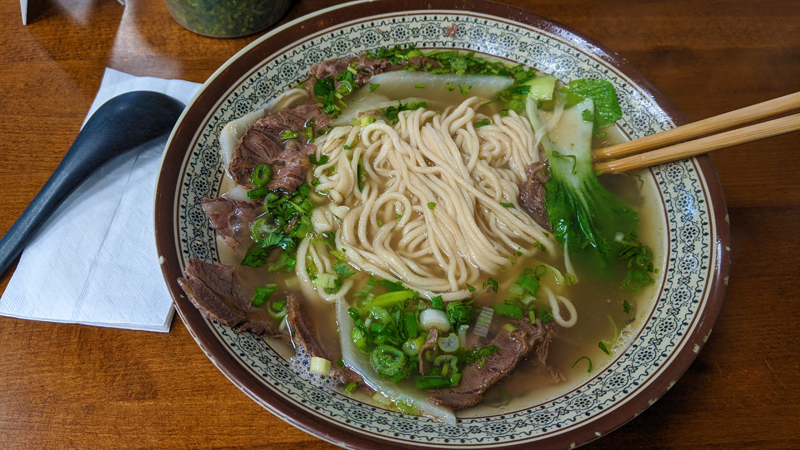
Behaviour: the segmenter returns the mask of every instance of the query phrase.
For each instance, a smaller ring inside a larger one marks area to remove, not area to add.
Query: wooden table
[[[708,343],[678,384],[642,415],[612,434],[584,447],[588,449],[614,448],[800,448],[800,156],[797,133],[717,152],[712,158],[724,188],[730,213],[732,267],[726,300]],[[278,448],[327,448],[331,446],[291,426],[256,405],[221,374],[201,351],[178,319],[168,335],[0,318],[0,448],[247,447]],[[0,233],[5,233],[50,175],[75,137],[97,90],[105,66],[133,74],[202,82],[222,63],[255,37],[220,41],[195,35],[173,21],[162,0],[129,0],[125,9],[113,0],[30,0],[29,26],[22,27],[16,1],[0,3]],[[570,26],[616,50],[654,80],[689,118],[694,121],[800,90],[800,1],[620,1],[603,3],[590,0],[508,1]],[[283,23],[332,4],[335,0],[301,0],[292,6]],[[7,285],[10,273],[3,276],[0,290]]]

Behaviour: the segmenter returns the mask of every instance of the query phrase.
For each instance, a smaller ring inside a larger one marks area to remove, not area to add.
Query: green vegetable
[[[265,303],[274,292],[277,291],[277,284],[269,284],[264,287],[255,287],[255,296],[252,302],[252,306],[259,306]]]
[[[493,305],[494,313],[501,315],[508,317],[520,319],[523,318],[522,310],[519,306],[511,302],[507,302],[503,304],[497,304]]]
[[[386,115],[387,121],[390,125],[396,125],[399,121],[399,113],[403,111],[412,111],[421,108],[427,108],[427,102],[411,102],[404,104],[398,100],[398,107],[390,106],[384,110],[384,114]]]
[[[509,292],[514,298],[521,299],[527,296],[535,296],[539,290],[540,284],[538,281],[539,277],[534,270],[527,269],[522,273],[521,273],[514,284],[509,288]]]
[[[253,174],[250,178],[249,182],[259,187],[265,186],[269,181],[272,174],[272,170],[268,164],[260,164],[255,167]]]
[[[280,270],[285,273],[289,273],[292,272],[296,264],[296,258],[292,256],[286,252],[281,252],[278,262],[274,265],[268,268],[268,272],[275,272]]]
[[[342,261],[337,261],[332,267],[333,270],[343,278],[348,278],[355,275],[356,271],[352,269],[349,265]]]
[[[442,296],[436,296],[432,298],[431,299],[431,306],[435,309],[441,310],[444,311],[445,307]]]
[[[492,122],[490,119],[486,118],[475,123],[475,128],[478,128],[486,126],[491,124]]]
[[[631,306],[629,302],[626,299],[623,303],[623,310],[625,314],[629,314],[631,310]]]
[[[296,139],[299,137],[299,133],[296,131],[288,130],[284,130],[286,131],[282,132],[280,136],[279,136],[281,140],[285,140]]]
[[[536,312],[536,316],[538,319],[542,324],[546,324],[554,320],[554,316],[544,307],[539,307],[537,311]]]
[[[588,361],[588,368],[587,373],[591,373],[592,369],[592,363],[591,359],[585,356],[584,356],[580,358],[573,364],[572,368],[575,368],[578,363],[584,359]],[[608,353],[605,349],[606,353]],[[603,349],[602,346],[601,349]]]
[[[515,208],[514,204],[512,203],[504,203],[502,202],[499,204],[505,208]]]
[[[317,165],[322,165],[328,162],[329,160],[329,156],[327,155],[322,155],[320,159],[318,161],[315,155],[310,155],[309,160],[312,164]]]
[[[395,405],[399,411],[405,414],[414,415],[418,414],[417,408],[412,405],[400,400],[395,401]]]
[[[371,91],[369,92],[374,92],[380,85],[381,84],[371,84],[369,90]]]
[[[620,260],[628,260],[627,269],[627,277],[623,284],[626,289],[632,292],[638,291],[646,285],[652,284],[655,280],[648,274],[655,270],[652,260],[653,257],[651,249],[640,242],[635,232],[624,234],[621,240],[622,248],[618,255]]]
[[[465,86],[467,87],[461,86],[459,83],[459,88],[461,93],[463,96],[467,96],[471,88],[471,86]]]
[[[427,205],[428,209],[433,210],[435,209],[436,205],[436,203],[434,202],[428,202]]]
[[[358,293],[354,294],[354,298],[366,298],[375,287],[377,285],[377,281],[370,273],[369,280],[367,283]]]
[[[409,339],[413,339],[417,338],[418,332],[416,313],[403,313],[404,320],[403,324],[405,329],[405,334]]]
[[[503,329],[505,329],[508,333],[512,333],[517,330],[517,328],[509,323],[507,323],[503,325]]]
[[[379,306],[384,308],[412,298],[418,294],[416,291],[408,290],[391,292],[377,296],[367,305],[367,308],[373,308]]]
[[[492,278],[489,278],[483,285],[483,289],[487,289],[485,288],[490,287],[495,291],[493,292],[498,292],[498,282]]]
[[[309,369],[310,372],[316,374],[326,376],[330,374],[331,364],[329,360],[320,357],[312,356],[310,360]]]
[[[363,191],[364,187],[364,181],[366,180],[367,174],[362,161],[360,159],[357,165],[357,182],[359,191]]]
[[[454,329],[458,329],[461,325],[469,325],[472,321],[477,308],[469,304],[462,301],[454,301],[447,304],[446,311],[449,320]]]
[[[333,76],[319,79],[314,83],[313,92],[315,97],[321,100],[320,106],[326,114],[330,114],[332,118],[336,118],[341,111],[340,107],[336,105],[337,95]]]
[[[537,76],[521,84],[530,87],[527,96],[537,101],[549,101],[553,99],[553,96],[557,79],[552,75],[545,75],[541,76]]]
[[[261,187],[259,187],[248,191],[246,196],[250,199],[252,199],[261,198],[267,196],[269,193],[269,189],[265,186]]]
[[[457,351],[460,347],[460,342],[457,334],[451,332],[446,338],[440,337],[437,341],[439,348],[443,351],[447,353],[451,353]]]
[[[619,338],[620,335],[619,330],[616,324],[611,316],[607,314],[607,317],[611,325],[613,332],[614,337],[610,340],[601,340],[598,347],[606,353],[610,355],[610,351],[608,349],[612,347],[616,342]]]
[[[449,377],[437,376],[420,376],[415,379],[417,389],[431,389],[438,388],[455,387],[459,384],[461,377],[461,373],[455,373]]]
[[[335,282],[336,278],[334,275],[326,273],[321,273],[312,278],[312,284],[316,286],[325,289],[335,288],[336,284]]]
[[[612,124],[622,117],[621,109],[618,103],[616,92],[613,86],[609,81],[596,79],[578,79],[571,82],[560,90],[568,95],[568,106],[579,103],[586,99],[591,99],[594,105],[593,114],[594,121],[597,127],[599,127]]]
[[[380,345],[373,350],[370,355],[370,361],[373,367],[379,374],[388,376],[390,377],[400,372],[403,368],[407,360],[407,356],[400,350],[389,345]]]
[[[403,352],[409,356],[414,356],[418,354],[419,350],[426,340],[426,336],[417,336],[419,337],[409,339],[403,344],[402,348]]]
[[[582,260],[581,265],[591,273],[609,274],[614,236],[619,232],[630,232],[638,226],[638,216],[636,212],[602,186],[598,180],[592,168],[592,123],[583,121],[580,111],[593,108],[591,101],[587,100],[575,106],[565,109],[559,122],[559,126],[576,131],[554,143],[546,135],[541,141],[550,162],[551,178],[545,185],[546,193],[545,203],[553,230],[559,244],[566,247],[571,257]],[[527,115],[534,129],[539,130],[543,125],[537,114],[536,102],[529,98]]]
[[[456,374],[455,373],[459,372],[458,362],[458,358],[453,355],[440,355],[435,358],[434,363],[434,367],[443,367],[441,372],[442,376],[446,376],[450,373]]]
[[[406,290],[406,289],[402,284],[401,282],[393,282],[386,280],[381,280],[377,282],[381,286],[387,289],[389,292],[402,291]]]
[[[278,228],[272,223],[268,217],[261,217],[254,222],[252,226],[251,231],[252,236],[255,241],[261,241]]]
[[[272,249],[279,248],[283,251],[278,264],[269,269],[273,271],[282,270],[289,273],[294,267],[296,262],[294,257],[296,248],[300,240],[308,235],[313,229],[311,221],[311,211],[315,206],[314,202],[309,198],[310,188],[306,185],[300,185],[294,193],[284,194],[264,192],[264,208],[266,213],[252,224],[251,232],[254,242],[250,246],[241,264],[256,267],[260,267],[264,265]],[[266,186],[251,191],[247,194],[260,190],[267,190]]]

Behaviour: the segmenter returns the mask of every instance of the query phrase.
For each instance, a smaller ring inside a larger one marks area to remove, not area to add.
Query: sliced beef
[[[234,200],[224,197],[217,197],[219,198],[203,200],[203,209],[208,216],[212,225],[219,234],[223,236],[227,244],[233,248],[237,248],[241,243],[249,241],[251,224],[259,213],[257,204],[243,201]]]
[[[430,69],[439,69],[443,67],[440,62],[436,60],[419,56],[417,57],[413,57],[409,58],[408,64],[414,66],[421,67],[425,67],[430,66]],[[402,65],[403,68],[406,65]]]
[[[424,357],[425,352],[429,350],[435,349],[438,338],[438,330],[434,328],[429,331],[429,332],[424,343],[420,348],[418,352],[419,368],[420,375],[424,375],[427,371],[425,365],[426,360]]]
[[[256,334],[279,335],[277,328],[271,321],[267,313],[251,305],[253,296],[245,293],[240,282],[234,273],[234,268],[226,265],[206,263],[197,259],[190,259],[187,264],[185,271],[185,278],[178,280],[179,284],[197,309],[206,317],[232,327],[239,327],[239,331],[250,331]]]
[[[465,366],[459,385],[454,388],[433,389],[429,398],[430,402],[437,405],[451,408],[455,410],[462,409],[476,404],[481,400],[486,390],[510,373],[526,355],[533,351],[536,362],[544,365],[547,357],[550,337],[550,328],[542,325],[538,320],[535,325],[531,325],[526,319],[512,324],[518,329],[510,333],[504,328],[491,342],[500,351],[485,358],[483,365],[476,361]]]
[[[311,165],[309,157],[314,151],[311,144],[301,144],[295,140],[287,142],[285,150],[278,155],[273,166],[273,174],[271,180],[268,185],[268,189],[272,191],[281,190],[288,192],[292,192],[299,186],[305,182],[305,177],[306,171]]]
[[[330,125],[331,119],[315,104],[308,104],[266,116],[252,124],[241,138],[234,152],[228,169],[231,176],[237,184],[253,187],[249,181],[256,166],[260,164],[270,164],[273,174],[272,180],[282,189],[293,191],[304,180],[305,169],[308,165],[308,156],[317,148],[303,137],[303,141],[294,139],[284,142],[280,137],[286,130],[299,131],[313,122],[314,133]],[[277,173],[286,165],[291,165],[292,169],[285,173],[288,179],[280,181],[281,175]],[[297,171],[303,166],[300,183],[297,182]],[[305,159],[305,166],[298,163],[298,159]]]
[[[323,358],[333,362],[331,376],[341,378],[345,384],[352,382],[359,384],[363,383],[362,378],[346,366],[338,366],[331,355],[324,349],[320,343],[320,339],[313,321],[311,317],[300,300],[292,294],[287,295],[287,324],[293,344],[297,350],[301,350],[306,353],[309,357],[313,356]]]
[[[335,76],[347,70],[351,63],[357,60],[359,57],[349,57],[347,58],[343,58],[327,60],[312,66],[310,69],[311,74],[318,79],[325,78],[332,76]]]
[[[545,203],[546,195],[545,185],[550,177],[549,169],[541,162],[536,162],[531,164],[526,171],[527,179],[524,183],[520,185],[520,204],[530,217],[547,230],[552,230],[549,219]]]
[[[346,71],[352,66],[355,70],[356,83],[361,86],[367,83],[372,76],[382,73],[392,71],[401,70],[410,65],[420,67],[425,67],[429,65],[431,69],[438,69],[442,67],[439,61],[420,56],[412,57],[398,64],[393,64],[389,61],[384,59],[373,59],[368,57],[366,53],[362,53],[355,57],[335,59],[324,61],[311,67],[309,76],[306,81],[305,87],[313,93],[313,87],[317,79],[327,78],[332,76],[335,77]],[[337,79],[334,86],[338,88],[340,83]],[[356,62],[355,66],[351,65]]]

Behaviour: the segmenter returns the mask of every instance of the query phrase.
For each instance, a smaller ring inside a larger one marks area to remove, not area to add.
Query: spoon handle
[[[112,98],[96,111],[85,125],[57,168],[33,200],[0,241],[0,276],[4,273],[21,252],[27,242],[52,213],[82,181],[102,165],[116,156],[154,140],[170,132],[185,106],[177,100],[161,93],[145,91],[134,91]]]

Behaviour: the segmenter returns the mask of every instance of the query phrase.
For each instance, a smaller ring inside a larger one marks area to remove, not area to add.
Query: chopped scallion
[[[575,368],[578,364],[580,361],[584,360],[584,359],[588,361],[588,368],[587,373],[591,373],[593,367],[591,359],[586,356],[584,356],[580,358],[573,364],[572,368]]]

